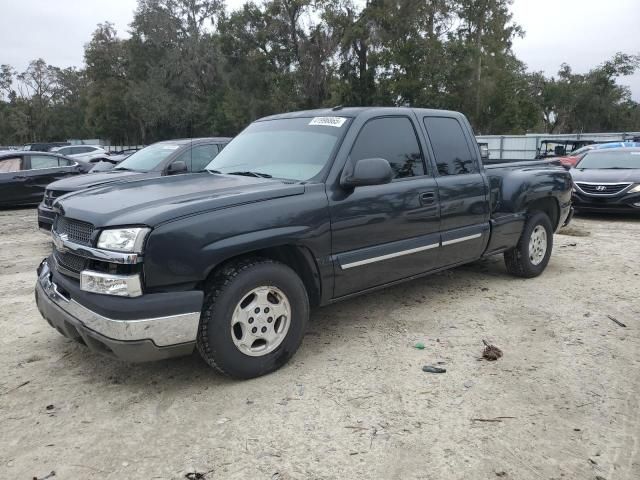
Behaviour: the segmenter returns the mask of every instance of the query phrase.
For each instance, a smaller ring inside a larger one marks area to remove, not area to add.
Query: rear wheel
[[[304,285],[296,273],[286,265],[267,259],[248,259],[229,264],[215,274],[207,289],[197,340],[197,347],[201,355],[207,363],[223,374],[237,378],[253,378],[276,370],[291,358],[301,343],[309,316],[309,301]]]
[[[535,277],[541,274],[545,269],[549,261],[553,245],[553,228],[549,218],[544,212],[535,212],[528,218],[521,236],[517,245],[512,249],[504,253],[504,257],[507,270],[512,274],[520,277],[529,278]]]

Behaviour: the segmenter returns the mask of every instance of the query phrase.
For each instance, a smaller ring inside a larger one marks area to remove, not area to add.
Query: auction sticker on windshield
[[[179,148],[179,145],[165,145],[161,147],[163,148],[161,149],[170,150],[175,150]]]
[[[340,117],[314,117],[309,124],[310,125],[325,126],[329,126],[339,128],[346,122],[346,118]]]

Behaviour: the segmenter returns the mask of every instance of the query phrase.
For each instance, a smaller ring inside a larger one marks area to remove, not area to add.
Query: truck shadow
[[[436,303],[450,296],[450,292],[455,291],[457,295],[468,296],[476,295],[488,282],[487,277],[507,277],[501,256],[482,260],[450,270],[428,276],[313,310],[305,339],[300,349],[291,361],[281,369],[267,376],[249,382],[261,382],[270,377],[278,375],[291,375],[291,370],[298,371],[306,361],[331,349],[334,341],[356,328],[385,328],[382,324],[372,325],[369,313],[373,311],[385,311],[392,319],[396,310],[421,303],[426,304],[431,301]],[[52,378],[61,368],[87,380],[97,388],[116,387],[121,391],[138,392],[142,389],[150,394],[155,390],[161,390],[163,395],[181,391],[198,391],[205,388],[228,387],[241,382],[219,375],[202,360],[196,350],[191,356],[148,363],[127,363],[104,357],[73,341],[60,337],[50,347],[60,359],[50,364]]]

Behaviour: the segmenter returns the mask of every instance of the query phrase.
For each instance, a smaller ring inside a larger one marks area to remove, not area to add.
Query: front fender
[[[151,289],[161,289],[176,288],[180,285],[194,285],[205,280],[213,268],[230,258],[264,249],[288,245],[300,246],[309,249],[318,265],[325,265],[330,256],[330,226],[327,199],[323,188],[308,188],[306,193],[292,198],[279,198],[261,202],[241,205],[181,218],[163,224],[152,231],[146,245],[144,262],[145,286]]]

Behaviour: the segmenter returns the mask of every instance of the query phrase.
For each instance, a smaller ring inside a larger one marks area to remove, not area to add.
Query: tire
[[[516,247],[509,250],[504,253],[505,264],[508,272],[513,275],[525,278],[532,278],[540,275],[545,269],[549,261],[552,252],[553,244],[553,228],[549,218],[544,212],[534,212],[526,221],[524,229]]]
[[[214,274],[206,289],[197,340],[197,348],[205,362],[224,375],[240,379],[254,378],[277,370],[293,356],[301,344],[309,317],[309,299],[303,283],[298,275],[286,265],[269,259],[252,258],[227,264]]]

